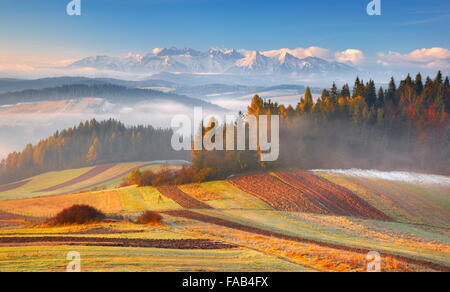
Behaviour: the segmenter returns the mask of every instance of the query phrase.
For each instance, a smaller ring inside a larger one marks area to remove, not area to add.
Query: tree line
[[[424,81],[420,73],[414,79],[409,75],[398,83],[392,78],[387,88],[377,88],[373,79],[366,82],[357,78],[352,89],[346,83],[340,90],[334,83],[330,89],[324,89],[320,97],[314,99],[310,88],[306,89],[304,96],[296,106],[286,106],[254,96],[246,114],[240,115],[279,115],[281,120],[280,139],[280,158],[277,162],[264,163],[259,160],[259,151],[193,151],[192,167],[198,172],[206,173],[206,179],[222,179],[234,174],[245,172],[291,167],[307,169],[328,168],[361,168],[368,169],[425,171],[450,175],[450,86],[448,77],[444,78],[439,71],[434,79],[427,77]],[[206,135],[215,121],[210,125],[202,127],[201,136]]]
[[[52,136],[34,145],[28,144],[23,151],[12,153],[0,163],[0,183],[6,183],[33,176],[44,172],[84,167],[100,164],[136,161],[168,160],[179,159],[189,159],[189,153],[173,151],[170,145],[173,133],[172,129],[158,129],[151,126],[139,126],[127,127],[123,124],[113,119],[99,122],[94,119],[81,123],[75,127],[67,129],[61,132],[57,132]]]

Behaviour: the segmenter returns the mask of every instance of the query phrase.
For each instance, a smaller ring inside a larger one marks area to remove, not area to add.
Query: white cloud
[[[365,58],[364,54],[361,50],[353,49],[348,49],[346,50],[341,52],[337,52],[335,55],[338,62],[349,62],[355,64],[361,63],[364,59]]]
[[[329,49],[312,46],[313,47],[305,48],[289,49],[285,48],[285,49],[263,52],[264,55],[270,57],[274,57],[286,52],[298,58],[315,57],[321,58],[330,61],[334,61],[347,63],[358,64],[362,62],[365,58],[363,51],[356,49],[349,49],[342,51],[334,51]]]
[[[450,50],[443,48],[435,47],[433,48],[424,48],[415,50],[406,54],[402,54],[398,52],[392,51],[385,53],[379,53],[377,63],[383,66],[408,67],[415,67],[433,69],[439,69],[444,70],[450,68]]]

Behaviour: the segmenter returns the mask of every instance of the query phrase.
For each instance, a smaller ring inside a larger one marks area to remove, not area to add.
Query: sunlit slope
[[[428,184],[417,182],[409,182],[389,180],[377,178],[348,176],[343,174],[321,172],[317,174],[339,185],[351,190],[363,199],[398,222],[402,222],[420,225],[450,228],[450,186],[439,184]]]
[[[220,243],[224,242],[213,241],[204,236],[200,236],[181,232],[176,228],[165,226],[146,226],[123,223],[114,224],[106,223],[85,226],[76,226],[45,228],[0,229],[0,241],[10,238],[13,232],[15,238],[22,239],[32,239],[37,241],[41,238],[65,239],[69,242],[73,238],[84,239],[90,244],[73,247],[69,245],[53,244],[44,240],[38,244],[39,248],[35,245],[27,246],[0,246],[0,272],[24,271],[45,272],[51,271],[64,272],[68,264],[67,254],[75,249],[82,257],[82,272],[101,271],[141,272],[194,271],[239,271],[243,272],[258,271],[309,271],[313,269],[286,261],[275,256],[243,247],[232,245],[228,248],[210,246],[206,249],[200,249],[194,245],[192,249],[180,248],[185,241]],[[96,246],[91,243],[101,239],[110,242],[137,241],[143,244],[149,241],[158,244],[169,243],[169,247],[152,248],[137,246]]]
[[[5,219],[20,219],[26,221],[27,217],[37,217],[43,220],[74,204],[89,204],[110,215],[118,215],[133,218],[146,210],[160,211],[166,221],[174,230],[248,247],[269,253],[285,256],[290,260],[308,265],[317,262],[326,266],[332,261],[333,270],[344,268],[340,263],[348,261],[339,255],[349,253],[358,258],[363,257],[367,250],[379,251],[386,255],[405,257],[410,264],[420,260],[420,267],[428,263],[450,267],[449,188],[441,185],[428,185],[376,179],[350,177],[340,174],[315,174],[302,172],[266,173],[263,180],[255,180],[262,175],[243,176],[236,179],[162,188],[146,187],[139,188],[134,186],[61,195],[0,201],[0,211]],[[80,176],[78,172],[62,181],[53,182],[53,187]],[[311,255],[319,251],[326,252],[326,262]],[[285,254],[266,246],[269,242],[290,254]],[[298,254],[299,245],[308,252]],[[331,205],[336,195],[336,209]],[[48,184],[39,188],[50,188],[52,184]],[[288,194],[278,190],[289,190]],[[93,170],[89,167],[83,173]],[[383,213],[387,217],[378,217]]]
[[[101,165],[85,168],[57,171],[46,173],[33,177],[25,179],[22,181],[0,186],[0,200],[7,200],[25,198],[29,198],[74,193],[86,190],[106,189],[116,187],[124,177],[125,177],[133,170],[139,168],[144,170],[161,168],[162,164],[149,162],[132,162],[128,163]]]

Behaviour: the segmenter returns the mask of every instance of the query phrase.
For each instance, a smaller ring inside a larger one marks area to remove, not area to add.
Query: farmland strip
[[[237,177],[228,181],[240,189],[264,201],[276,209],[281,211],[296,212],[307,212],[321,214],[329,214],[329,211],[323,206],[317,203],[315,198],[309,194],[293,187],[268,174],[258,174],[254,175]]]
[[[61,193],[56,195],[62,195],[80,192],[84,190],[85,190],[101,185],[109,182],[123,177],[126,176],[133,171],[142,168],[153,165],[157,165],[159,163],[149,163],[138,166],[139,167],[134,167],[128,170],[116,175],[102,181],[86,186],[67,192]]]
[[[184,218],[221,226],[250,233],[291,241],[302,243],[319,245],[320,246],[335,249],[360,253],[365,255],[372,250],[362,248],[352,247],[330,243],[314,240],[293,236],[283,234],[249,226],[219,218],[201,214],[187,210],[178,210],[176,211],[166,211],[162,213],[172,216]],[[423,266],[440,271],[450,272],[450,267],[443,265],[426,261],[388,253],[383,253],[382,257],[388,256],[409,263]]]
[[[114,247],[129,247],[150,248],[173,249],[190,249],[195,250],[200,249],[204,250],[221,249],[227,249],[236,248],[237,246],[207,239],[184,239],[180,240],[170,239],[140,239],[118,238],[95,238],[73,237],[0,237],[0,244],[5,244],[9,245],[18,244],[34,244],[55,243],[59,243],[67,245],[103,246]]]
[[[204,203],[197,200],[180,190],[178,187],[174,186],[166,186],[162,187],[157,188],[160,193],[174,201],[184,208],[189,209],[212,209],[210,206]]]
[[[392,219],[363,200],[358,196],[349,190],[333,183],[323,178],[317,176],[309,172],[303,171],[297,172],[278,172],[277,174],[282,180],[287,182],[290,185],[309,194],[313,197],[329,210],[331,214],[339,216],[353,216],[368,219],[383,220],[387,220],[391,221]]]
[[[4,192],[12,190],[19,188],[23,186],[32,180],[25,180],[27,181],[23,181],[10,184],[6,185],[0,186],[0,192]]]
[[[91,178],[100,174],[115,166],[115,164],[107,164],[109,165],[104,165],[98,166],[79,176],[71,180],[66,182],[49,188],[36,191],[34,192],[36,193],[47,192],[51,192],[80,183]]]

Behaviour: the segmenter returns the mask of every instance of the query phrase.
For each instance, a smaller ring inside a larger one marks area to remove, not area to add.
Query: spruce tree
[[[376,90],[375,83],[373,80],[370,80],[366,85],[365,89],[364,96],[366,102],[369,107],[373,107],[376,104],[377,100]]]
[[[420,73],[418,75],[417,73],[414,84],[416,93],[416,95],[420,96],[423,90],[423,86],[422,77]]]
[[[380,107],[384,107],[385,100],[385,96],[384,91],[382,87],[380,87],[378,91],[377,106],[377,107],[382,108]]]
[[[350,97],[351,93],[350,95],[350,89],[348,84],[345,84],[342,89],[341,94],[341,96],[346,97]]]
[[[397,102],[397,90],[395,81],[393,77],[392,77],[389,84],[386,96],[385,97],[385,102],[389,102],[396,106]]]
[[[352,98],[357,98],[355,97],[361,96],[360,87],[361,89],[361,82],[359,78],[360,77],[357,77],[353,88]]]

